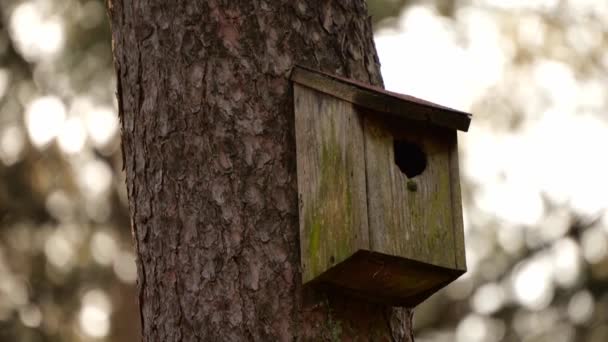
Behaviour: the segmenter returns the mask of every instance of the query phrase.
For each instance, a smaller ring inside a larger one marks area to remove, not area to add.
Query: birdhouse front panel
[[[370,247],[372,251],[403,257],[447,268],[461,268],[464,264],[464,260],[460,260],[461,239],[462,229],[457,219],[461,219],[459,200],[454,204],[452,191],[459,191],[451,186],[458,183],[458,170],[451,167],[456,136],[456,132],[448,129],[414,121],[405,121],[368,112],[364,117],[365,146],[368,192],[368,207],[370,238]]]
[[[369,247],[369,236],[366,197],[364,142],[360,117],[356,114],[352,104],[298,85],[294,85],[294,105],[297,114],[295,120],[297,147],[298,183],[300,214],[300,240],[303,281],[309,282],[330,268],[342,262],[357,251]]]

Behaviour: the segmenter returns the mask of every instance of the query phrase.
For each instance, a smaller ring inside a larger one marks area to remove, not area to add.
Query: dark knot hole
[[[405,174],[408,178],[412,178],[422,173],[425,169],[427,165],[427,158],[425,153],[418,145],[411,142],[400,140],[394,140],[394,160],[401,172]]]

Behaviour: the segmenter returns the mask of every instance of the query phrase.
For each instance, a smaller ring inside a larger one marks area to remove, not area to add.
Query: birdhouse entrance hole
[[[427,157],[423,150],[416,144],[408,141],[400,140],[394,140],[394,160],[401,172],[405,174],[408,178],[412,178],[422,173],[425,169],[427,165]]]

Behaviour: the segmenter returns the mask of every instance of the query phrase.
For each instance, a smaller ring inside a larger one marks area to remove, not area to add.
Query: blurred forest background
[[[376,26],[376,42],[387,88],[475,113],[470,132],[460,135],[461,163],[465,215],[468,273],[416,309],[415,321],[417,341],[497,342],[502,341],[608,341],[608,77],[608,0],[466,0],[446,1],[367,0]],[[135,290],[136,273],[121,158],[109,28],[103,0],[1,0],[0,5],[0,341],[137,341],[139,320]]]

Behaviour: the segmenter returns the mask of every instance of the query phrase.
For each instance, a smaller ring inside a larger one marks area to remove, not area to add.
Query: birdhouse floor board
[[[399,306],[413,307],[420,303],[437,291],[464,273],[464,271],[446,268],[413,260],[365,250],[360,250],[349,258],[326,271],[312,283],[317,286],[337,288],[351,295],[365,299],[369,301]]]

